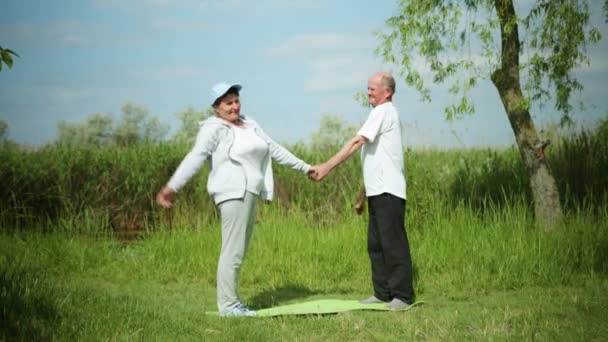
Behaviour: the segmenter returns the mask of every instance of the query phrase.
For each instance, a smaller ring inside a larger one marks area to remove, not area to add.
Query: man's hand
[[[327,163],[316,165],[312,167],[311,166],[311,170],[314,170],[314,172],[309,171],[309,178],[314,179],[312,180],[320,181],[330,172],[330,168]]]
[[[157,194],[156,199],[157,204],[164,208],[172,208],[173,196],[175,192],[174,190],[166,186]]]
[[[365,206],[365,192],[363,189],[359,194],[358,198],[354,206],[357,215],[361,215],[363,213]]]
[[[359,201],[357,201],[354,206],[355,210],[357,215],[362,215],[362,214],[364,210],[364,203]]]

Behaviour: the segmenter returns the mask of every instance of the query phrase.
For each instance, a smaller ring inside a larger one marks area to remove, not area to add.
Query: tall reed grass
[[[27,229],[34,226],[45,227],[70,226],[69,222],[85,217],[98,219],[99,231],[153,229],[163,223],[170,223],[176,215],[185,215],[191,219],[192,226],[213,224],[217,219],[216,209],[206,190],[207,166],[178,194],[176,211],[162,211],[154,205],[154,195],[168,179],[188,150],[188,146],[165,143],[136,145],[127,148],[107,147],[69,147],[49,146],[36,150],[23,150],[13,145],[5,144],[0,146],[0,221],[5,229]],[[405,156],[408,187],[408,204],[412,216],[423,222],[435,214],[431,210],[438,201],[451,208],[464,205],[479,213],[494,207],[500,208],[523,199],[523,203],[531,203],[527,177],[515,147],[502,150],[490,150],[406,151]],[[260,216],[303,214],[306,219],[320,226],[331,226],[352,212],[352,205],[362,185],[359,158],[354,158],[338,168],[321,183],[313,183],[300,173],[275,164],[275,201],[270,205],[262,205]],[[595,131],[582,133],[562,140],[548,155],[548,162],[556,178],[564,209],[574,212],[584,207],[595,211],[605,207],[608,200],[608,124],[604,123]],[[340,146],[323,151],[311,151],[308,146],[299,144],[288,147],[299,157],[312,164],[327,160]],[[91,227],[81,226],[82,230],[89,232]]]

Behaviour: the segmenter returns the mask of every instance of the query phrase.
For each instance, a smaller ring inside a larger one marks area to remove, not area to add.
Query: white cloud
[[[201,7],[206,8],[211,8],[225,10],[233,10],[235,9],[249,11],[254,10],[263,10],[265,11],[273,9],[288,8],[311,9],[317,9],[323,5],[323,0],[259,0],[255,1],[245,0],[225,0],[221,1],[213,0],[200,0],[199,2]]]
[[[97,46],[112,39],[108,37],[106,28],[99,25],[77,21],[57,21],[43,24],[35,24],[25,23],[0,25],[1,37],[5,37],[12,41],[18,41],[18,45],[25,45],[41,47],[84,47]]]
[[[377,43],[374,39],[372,35],[360,33],[339,33],[327,32],[329,33],[307,34],[302,34],[296,35],[284,42],[270,48],[266,50],[267,55],[272,56],[284,56],[297,54],[301,54],[305,52],[334,51],[355,50],[365,50],[370,51],[374,49]]]
[[[320,92],[344,90],[354,91],[365,90],[368,77],[374,72],[380,70],[392,71],[397,76],[396,67],[383,64],[380,58],[375,57],[373,52],[378,43],[372,34],[325,32],[314,34],[301,34],[295,35],[281,43],[266,49],[265,54],[272,57],[305,56],[309,71],[309,76],[304,83],[304,90],[308,92]],[[422,59],[416,58],[414,62],[415,69],[420,71],[422,75],[430,81],[430,69]]]
[[[373,61],[372,55],[360,54],[333,54],[314,58],[310,63],[310,76],[305,82],[305,90],[311,92],[320,92],[338,90],[358,89],[365,90],[366,81],[369,76],[374,70],[378,70],[381,67]]]
[[[365,89],[365,83],[370,73],[379,68],[381,64],[374,60],[373,50],[376,43],[372,34],[325,32],[313,34],[297,34],[281,43],[266,49],[265,54],[271,57],[305,56],[310,76],[304,81],[304,90],[308,92],[318,92],[340,90]]]
[[[378,70],[385,70],[393,72],[397,78],[399,69],[397,65],[389,65],[382,63],[381,58],[375,56],[373,52],[378,43],[372,34],[326,32],[324,33],[295,35],[281,43],[266,49],[265,54],[272,57],[301,56],[306,56],[306,62],[310,71],[310,77],[305,81],[304,90],[311,92],[317,92],[358,88],[365,88],[365,83],[370,74]],[[427,86],[432,87],[432,75],[429,64],[422,57],[414,56],[412,63],[412,69],[419,72]],[[481,55],[472,55],[467,57],[472,60],[477,69],[486,67],[487,62]],[[450,52],[445,58],[455,59],[458,55],[454,52]]]
[[[157,82],[172,82],[183,81],[187,79],[203,79],[209,75],[209,70],[198,66],[186,65],[177,65],[173,66],[170,65],[166,66],[152,66],[148,67],[142,66],[132,69],[128,73],[129,78],[135,80],[143,80]]]
[[[349,94],[331,94],[333,95],[323,96],[319,102],[319,108],[317,111],[320,119],[321,115],[330,114],[337,114],[342,116],[349,121],[358,124],[363,123],[368,113],[367,108],[364,108],[354,100],[353,95]],[[365,87],[365,79],[359,80],[361,88]]]
[[[190,20],[178,19],[174,17],[160,16],[158,17],[150,18],[149,25],[155,30],[166,32],[175,32],[173,33],[182,32],[180,33],[189,32],[199,32],[206,31],[211,28],[203,22],[199,20]]]
[[[121,0],[93,0],[97,7],[113,9],[140,16],[142,12],[148,12],[163,11],[175,9],[222,11],[226,11],[244,13],[248,15],[258,15],[271,14],[277,10],[286,9],[312,9],[317,10],[325,3],[321,0],[259,0],[255,1],[245,0],[224,0],[220,1],[216,0],[131,0],[127,1]]]
[[[4,42],[8,45],[13,46],[43,48],[87,48],[110,47],[125,46],[132,47],[156,41],[151,35],[135,31],[119,32],[112,27],[91,22],[85,22],[74,20],[65,20],[63,21],[56,21],[38,24],[28,23],[8,24],[0,25],[0,41]]]
[[[142,9],[165,7],[177,5],[195,5],[198,3],[203,3],[206,1],[194,0],[131,0],[127,1],[121,0],[94,0],[95,5],[102,8],[110,8],[127,11],[130,11],[137,8]]]
[[[46,93],[52,103],[56,105],[68,105],[72,104],[76,102],[85,101],[92,98],[96,95],[96,90],[92,88],[85,89],[80,87],[71,87],[67,86],[53,85],[55,86],[44,87],[43,93]]]

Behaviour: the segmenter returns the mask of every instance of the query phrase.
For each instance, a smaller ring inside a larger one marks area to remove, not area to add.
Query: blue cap
[[[210,101],[211,99],[210,104],[213,105],[217,99],[223,96],[224,95],[232,88],[237,89],[235,90],[239,91],[243,88],[242,87],[241,85],[235,83],[231,84],[221,82],[214,85],[211,90]]]

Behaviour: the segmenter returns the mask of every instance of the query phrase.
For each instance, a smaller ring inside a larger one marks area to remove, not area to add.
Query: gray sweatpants
[[[220,313],[226,312],[234,308],[240,303],[240,299],[238,291],[238,282],[241,265],[245,257],[253,230],[258,195],[246,191],[244,198],[224,201],[218,205],[221,217],[221,237],[222,243],[217,272],[217,300],[218,308]]]

